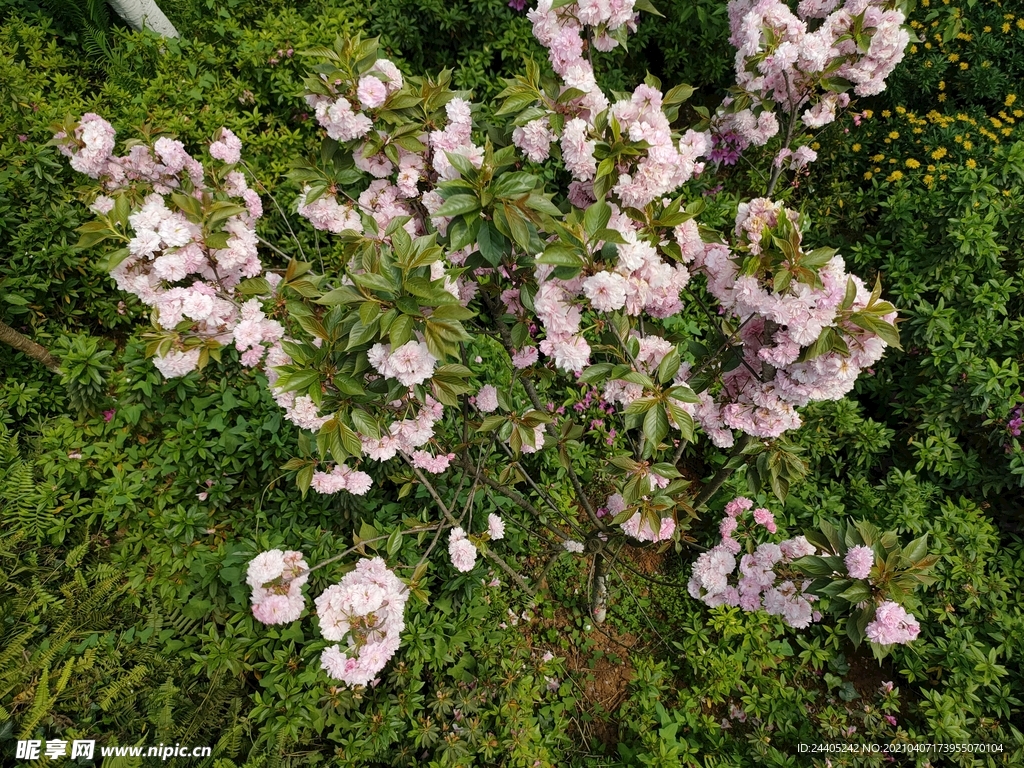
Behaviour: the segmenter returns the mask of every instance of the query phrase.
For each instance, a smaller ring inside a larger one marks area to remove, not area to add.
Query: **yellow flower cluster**
[[[862,123],[876,117],[871,109],[860,112],[862,131],[872,138],[849,145],[852,153],[861,153],[871,164],[864,174],[865,181],[877,177],[891,183],[917,179],[930,188],[937,181],[943,181],[957,165],[971,169],[977,168],[981,155],[1003,141],[1024,138],[1024,110],[1018,106],[1018,93],[1005,94],[1002,108],[992,114],[947,113],[945,105],[957,97],[964,84],[962,80],[954,87],[944,78],[937,83],[936,107],[925,113],[915,113],[903,105],[880,110],[878,114],[883,123],[874,127]],[[926,20],[911,19],[908,24],[917,31],[918,44],[908,48],[911,54],[924,55],[923,69],[938,69],[952,77],[962,71],[991,69],[995,63],[986,59],[979,46],[979,34],[993,34],[993,26],[974,26],[961,2],[941,1],[949,10],[936,11]],[[1003,16],[1003,32],[1009,34],[1017,29],[1024,30],[1024,17],[1008,13]],[[927,9],[935,0],[919,0],[919,6]],[[884,152],[872,151],[872,144],[877,147],[888,145]],[[988,0],[998,6],[1006,0]]]

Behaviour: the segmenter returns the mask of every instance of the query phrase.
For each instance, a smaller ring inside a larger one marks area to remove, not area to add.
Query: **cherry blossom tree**
[[[787,186],[817,157],[809,142],[855,97],[878,93],[909,42],[902,11],[884,0],[803,0],[795,10],[779,0],[731,0],[729,7],[737,83],[715,111],[687,105],[692,87],[663,88],[650,76],[630,93],[608,94],[598,84],[591,53],[621,46],[649,2],[543,1],[527,15],[549,55],[548,69],[532,61],[506,88],[496,109],[472,104],[468,94],[451,90],[449,71],[432,78],[408,75],[378,53],[377,41],[352,38],[306,52],[313,62],[304,97],[326,135],[316,164],[295,164],[296,214],[337,243],[318,274],[301,251],[283,268],[265,268],[259,249],[283,256],[291,245],[265,242],[257,232],[264,202],[251,185],[239,138],[226,128],[217,133],[203,163],[170,137],[150,133],[117,156],[114,127],[93,113],[61,126],[54,139],[74,167],[100,184],[82,245],[114,244],[105,263],[118,287],[154,309],[150,351],[165,377],[192,376],[234,346],[242,366],[264,370],[273,397],[304,436],[287,465],[302,492],[365,494],[383,475],[366,470],[382,462],[402,495],[421,484],[437,505],[429,535],[422,526],[357,536],[357,546],[384,538],[393,556],[406,532],[433,538],[410,579],[400,582],[381,560],[366,560],[315,602],[324,637],[348,643],[323,657],[325,670],[350,684],[366,684],[396,651],[406,594],[422,594],[429,553],[445,533],[453,571],[471,572],[481,555],[528,593],[543,579],[522,574],[499,551],[507,521],[532,531],[552,561],[568,554],[590,558],[593,616],[605,618],[608,579],[624,547],[676,546],[732,473],[742,466],[753,492],[764,487],[782,499],[803,468],[783,436],[801,425],[800,407],[849,393],[859,373],[897,344],[896,309],[824,243],[788,202]],[[913,638],[913,619],[902,612],[930,562],[922,540],[900,549],[893,536],[864,528],[827,528],[776,544],[772,513],[759,506],[742,543],[733,535],[751,501],[732,501],[717,546],[696,558],[689,590],[697,599],[776,614],[800,628],[830,610],[850,615],[850,637],[882,649]],[[249,569],[255,616],[266,623],[296,620],[305,609],[301,553],[260,554]],[[718,173],[738,154],[765,168],[763,188],[746,190],[724,232],[701,220]],[[701,484],[678,469],[686,451],[720,451],[719,470]],[[473,498],[482,486],[510,501],[502,516],[473,521]]]

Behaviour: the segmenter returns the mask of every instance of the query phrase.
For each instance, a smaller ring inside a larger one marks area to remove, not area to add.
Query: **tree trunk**
[[[4,323],[0,321],[0,342],[4,343],[42,363],[55,373],[60,373],[59,362],[42,346],[34,342]]]
[[[154,0],[107,0],[120,17],[134,29],[139,30],[147,28],[162,36],[169,37],[179,37],[177,30],[164,14]]]
[[[595,624],[602,624],[606,620],[607,612],[607,601],[608,597],[607,578],[609,570],[609,563],[604,550],[596,552],[594,561],[595,572],[591,596],[591,613]]]

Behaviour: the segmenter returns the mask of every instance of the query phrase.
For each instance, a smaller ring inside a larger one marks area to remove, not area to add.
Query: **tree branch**
[[[61,370],[58,361],[48,350],[4,323],[0,321],[0,342],[4,343],[40,362],[55,373],[60,374]]]
[[[400,454],[426,488],[435,501],[450,524],[454,527],[459,525],[449,508],[444,502],[432,484],[418,467],[414,466],[411,460],[403,451]],[[501,557],[486,547],[481,547],[482,554],[493,561],[528,594],[533,596],[536,591],[529,587],[520,575],[513,570]]]
[[[578,478],[570,464],[566,462],[564,466],[578,498],[594,525],[601,531],[609,530],[598,517]],[[507,350],[511,353],[514,348],[509,330],[495,307],[493,301],[483,292],[481,298],[496,326]],[[543,405],[532,382],[524,378],[519,378],[535,409],[544,413]],[[557,428],[550,422],[547,426],[547,432],[557,439],[558,435]]]
[[[691,506],[696,510],[714,495],[735,471],[736,467],[731,467],[728,461],[700,491]],[[743,434],[737,442],[730,459],[738,456],[754,439],[748,434]]]

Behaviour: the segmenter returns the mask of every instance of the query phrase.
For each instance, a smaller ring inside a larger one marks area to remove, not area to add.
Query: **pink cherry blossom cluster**
[[[906,644],[916,639],[920,631],[920,625],[914,616],[910,614],[900,605],[891,601],[885,601],[877,606],[874,620],[869,623],[865,629],[865,634],[870,641],[881,645]]]
[[[477,553],[477,548],[467,536],[463,528],[455,527],[450,530],[448,550],[453,567],[460,572],[468,572],[475,566]]]
[[[355,569],[344,576],[339,583],[328,588],[315,601],[321,633],[326,640],[339,642],[323,651],[320,665],[331,677],[351,686],[364,686],[374,680],[400,646],[400,634],[405,627],[404,613],[409,594],[408,588],[386,565],[380,557],[359,560]]]
[[[762,543],[736,561],[743,545],[734,537],[741,515],[753,507],[753,501],[739,496],[726,506],[726,516],[720,524],[721,541],[714,548],[700,555],[694,564],[687,591],[710,606],[733,605],[747,611],[763,610],[769,614],[781,616],[787,625],[797,628],[805,628],[822,616],[811,607],[818,597],[807,592],[811,581],[799,579],[786,572],[786,566],[795,560],[815,553],[816,549],[802,536],[778,543]],[[756,523],[767,528],[775,526],[769,511],[758,509],[753,514]],[[729,579],[739,565],[738,581],[731,585]]]
[[[233,290],[243,278],[259,276],[263,269],[257,253],[256,221],[262,216],[262,203],[241,172],[229,170],[218,187],[207,186],[203,166],[186,152],[181,142],[159,137],[151,148],[138,143],[123,157],[114,156],[115,131],[109,123],[93,113],[85,114],[71,136],[64,132],[56,134],[57,147],[70,158],[73,168],[103,181],[107,192],[115,193],[130,188],[152,190],[127,218],[131,229],[127,256],[110,272],[119,289],[136,295],[142,302],[155,309],[157,327],[172,332],[187,322],[187,336],[224,343],[234,342],[246,367],[260,364],[269,346],[282,338],[284,328],[276,321],[266,318],[256,298],[239,307]],[[169,208],[167,196],[176,190],[190,188],[197,202],[214,193],[223,200],[239,199],[245,209],[225,219],[219,231],[228,235],[225,248],[207,245],[201,225],[189,220],[177,206]],[[200,346],[181,344],[153,361],[167,379],[185,375],[199,366]],[[241,142],[231,131],[222,128],[210,146],[210,155],[230,166],[240,161]],[[114,210],[114,200],[102,194],[92,203],[93,210],[103,216]],[[281,278],[269,273],[266,278],[273,287]]]
[[[455,454],[432,455],[418,449],[433,438],[436,423],[442,418],[444,406],[428,394],[424,403],[417,403],[411,392],[392,404],[394,413],[416,412],[414,416],[393,420],[384,434],[377,436],[365,435],[357,431],[363,455],[374,461],[387,461],[401,453],[410,457],[415,466],[434,472],[443,472]],[[317,431],[331,417],[322,415],[309,395],[299,395],[276,386],[280,375],[277,369],[293,362],[280,343],[275,343],[267,352],[266,371],[272,395],[285,412],[285,418],[303,429]],[[436,360],[426,350],[426,344],[410,342],[396,350],[397,358],[390,351],[389,345],[376,345],[377,355],[371,350],[371,364],[375,358],[381,367],[375,368],[381,375],[394,374],[391,378],[410,376],[417,378],[428,358],[431,371]],[[356,495],[365,495],[372,485],[372,478],[366,473],[344,465],[336,465],[328,469],[314,472],[310,486],[319,493],[332,494],[343,490]]]
[[[672,517],[662,517],[659,530],[655,531],[647,520],[643,519],[642,514],[638,512],[621,524],[623,532],[629,536],[641,542],[659,542],[671,539],[676,529],[676,520]]]
[[[405,386],[410,387],[420,384],[430,378],[438,361],[428,350],[427,346],[424,342],[410,341],[393,351],[390,344],[376,344],[369,350],[368,357],[371,366],[386,379],[395,379]]]
[[[419,450],[412,453],[412,462],[413,466],[424,470],[433,474],[438,474],[447,470],[451,462],[455,457],[455,453],[433,455],[426,451]]]
[[[873,549],[867,546],[860,545],[849,548],[845,556],[844,561],[849,577],[853,579],[865,579],[869,577],[872,568],[875,562],[875,555]]]
[[[739,109],[732,99],[723,104],[716,129],[740,137],[742,148],[750,144],[762,146],[781,129],[773,107],[777,104],[785,113],[794,113],[809,104],[800,117],[808,128],[819,128],[835,120],[837,110],[849,105],[849,94],[820,89],[826,79],[852,82],[856,96],[876,95],[885,89],[885,79],[902,59],[910,38],[903,26],[906,17],[899,10],[887,10],[881,0],[802,0],[795,14],[782,0],[729,0],[730,42],[736,47],[735,68],[738,87],[749,97],[750,105]],[[855,33],[857,25],[870,42],[864,51]],[[807,151],[794,162],[804,164],[814,159]]]
[[[372,478],[365,472],[354,470],[347,466],[339,464],[334,466],[329,472],[317,471],[313,474],[310,487],[322,494],[333,494],[343,490],[355,495],[365,495],[372,486]]]
[[[690,280],[690,274],[684,263],[670,264],[663,260],[654,245],[639,235],[632,221],[621,213],[616,205],[611,204],[612,212],[609,226],[621,233],[626,242],[617,246],[617,257],[611,271],[601,270],[589,275],[582,274],[570,280],[556,278],[550,265],[538,265],[535,272],[539,287],[533,305],[546,337],[540,342],[540,351],[552,358],[557,367],[567,371],[580,371],[589,364],[591,347],[580,331],[582,317],[581,300],[584,295],[595,312],[606,313],[624,309],[628,315],[637,316],[643,313],[659,318],[672,316],[682,310],[681,293]]]
[[[659,542],[671,539],[676,529],[676,520],[672,517],[662,518],[659,529],[655,531],[647,520],[643,519],[642,513],[638,511],[628,519],[621,523],[622,531],[632,538],[642,542]],[[604,507],[598,511],[599,515],[608,515],[615,516],[626,510],[627,506],[621,493],[614,493],[606,499]],[[652,480],[657,477],[652,475]]]
[[[299,618],[305,606],[305,602],[301,589],[308,579],[308,566],[300,552],[274,549],[257,555],[247,566],[247,583],[252,589],[252,613],[257,620],[267,625],[293,622]]]
[[[676,347],[667,340],[654,334],[642,335],[637,331],[631,335],[638,340],[639,350],[634,358],[639,372],[650,375],[656,371],[666,355]],[[643,396],[644,389],[642,384],[620,380],[611,380],[605,383],[603,391],[603,399],[611,403],[617,403],[624,407],[628,407],[632,402]]]
[[[492,540],[499,540],[504,538],[505,530],[505,524],[503,519],[496,514],[490,513],[488,516],[488,531],[489,535]]]
[[[483,413],[491,413],[498,409],[499,404],[496,387],[489,384],[481,386],[475,397],[475,405],[477,409]]]
[[[539,117],[514,130],[512,142],[536,163],[548,158],[551,143],[560,139],[563,162],[575,181],[570,191],[570,200],[580,208],[594,200],[591,183],[598,169],[594,153],[598,141],[607,137],[595,129],[596,118],[609,107],[609,101],[596,82],[592,65],[584,53],[586,27],[591,28],[593,45],[599,50],[612,50],[619,42],[608,33],[623,29],[636,30],[633,3],[590,0],[566,4],[553,9],[550,0],[542,0],[536,9],[527,14],[533,24],[534,35],[547,49],[555,73],[561,78],[564,90],[572,89],[582,94],[558,109],[570,112],[560,136],[551,130],[549,117]],[[640,208],[668,193],[702,172],[703,164],[697,161],[710,150],[710,134],[688,131],[681,138],[674,134],[663,108],[663,93],[651,86],[643,84],[636,88],[629,98],[618,101],[608,111],[609,121],[615,121],[622,134],[635,142],[646,141],[647,147],[634,162],[620,162],[618,180],[613,189],[620,205]],[[610,135],[610,125],[604,132]]]
[[[195,188],[202,188],[204,181],[203,166],[186,152],[182,142],[165,137],[158,138],[151,147],[141,143],[133,146],[126,155],[119,157],[114,155],[116,131],[110,123],[95,113],[85,113],[70,136],[66,131],[56,132],[54,139],[58,150],[69,158],[72,168],[102,182],[107,191],[118,191],[138,182],[148,183],[156,194],[166,195],[180,187],[183,172]]]
[[[595,34],[593,44],[598,50],[611,51],[619,42],[609,34],[621,28],[636,29],[636,15],[633,9],[633,0],[585,0],[555,8],[550,0],[540,0],[536,8],[527,13],[527,17],[532,23],[534,36],[549,51],[549,59],[556,74],[563,80],[566,89],[572,88],[583,93],[574,103],[590,120],[608,106],[607,98],[598,86],[593,68],[585,52],[585,26],[593,27]]]
[[[761,438],[773,438],[802,424],[796,408],[816,401],[840,399],[851,390],[860,372],[880,359],[887,345],[880,336],[845,320],[840,308],[851,280],[857,292],[849,312],[866,308],[871,294],[859,277],[846,273],[844,260],[836,254],[818,271],[821,287],[794,280],[781,292],[752,275],[740,275],[734,250],[723,244],[709,243],[695,261],[695,268],[706,274],[709,292],[719,300],[724,310],[739,319],[745,365],[723,374],[721,390],[714,395],[703,391],[700,404],[685,406],[717,446],[726,447],[733,445],[733,429]],[[762,240],[783,214],[794,221],[796,214],[769,200],[759,199],[740,205],[736,220],[737,248],[750,253],[761,254]],[[839,328],[849,349],[848,356],[834,350],[802,362],[798,360],[803,349],[814,343],[826,328]],[[677,379],[685,383],[689,370],[684,365]],[[894,322],[895,312],[881,318],[886,322]]]
[[[663,96],[660,91],[643,83],[636,88],[630,99],[617,102],[610,109],[611,116],[618,121],[623,132],[633,141],[645,141],[648,145],[646,153],[628,173],[621,173],[613,190],[622,206],[640,208],[670,193],[703,171],[704,164],[697,161],[711,150],[710,136],[706,133],[689,130],[675,143],[668,118],[663,111]]]

